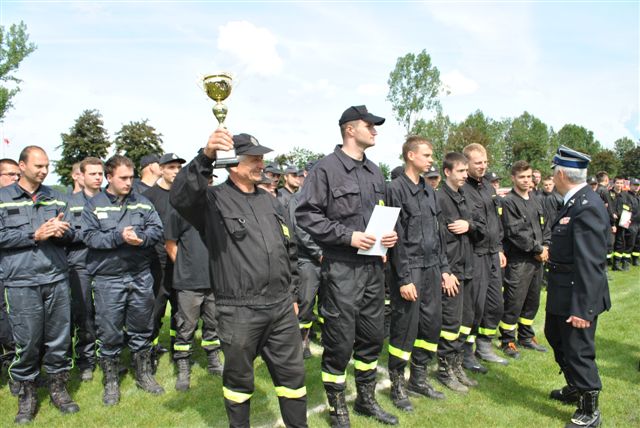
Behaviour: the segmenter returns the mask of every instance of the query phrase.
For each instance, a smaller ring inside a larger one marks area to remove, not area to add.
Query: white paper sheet
[[[381,244],[381,239],[383,235],[393,232],[401,209],[397,207],[389,207],[378,205],[376,205],[364,233],[374,235],[376,238],[376,243],[368,250],[358,250],[358,254],[373,256],[385,256],[388,249]]]
[[[631,221],[631,212],[627,210],[623,210],[621,214],[618,226],[628,229],[630,227]]]

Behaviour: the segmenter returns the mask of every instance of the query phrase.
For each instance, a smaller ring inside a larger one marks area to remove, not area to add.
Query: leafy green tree
[[[21,21],[19,25],[13,24],[7,30],[4,26],[0,25],[0,123],[4,119],[6,112],[13,107],[12,99],[20,90],[18,85],[22,82],[14,75],[23,59],[36,50],[36,45],[29,42],[26,25]],[[9,82],[9,87],[5,86]]]
[[[592,156],[589,165],[589,175],[594,175],[600,171],[607,171],[610,177],[614,178],[619,169],[620,163],[615,153],[612,150],[606,149],[598,152]]]
[[[439,111],[441,107],[438,97],[443,88],[440,78],[440,71],[432,64],[430,55],[424,50],[417,54],[409,53],[397,60],[394,70],[390,73],[388,81],[389,91],[387,98],[391,103],[396,120],[403,125],[408,134],[412,128],[413,120],[424,111]]]
[[[421,118],[416,120],[410,133],[413,135],[419,135],[425,138],[431,142],[433,146],[433,156],[440,167],[445,154],[446,154],[445,149],[449,135],[454,124],[450,120],[449,116],[441,114],[443,112],[438,111],[435,117],[427,122]]]
[[[575,150],[585,153],[591,156],[602,150],[600,142],[594,138],[593,132],[581,126],[573,124],[566,124],[556,133],[552,142],[552,149],[555,151],[561,144]]]
[[[627,137],[622,137],[614,142],[614,148],[615,154],[618,160],[622,160],[626,152],[633,149],[638,146],[633,140]]]
[[[620,163],[620,168],[619,173],[624,176],[630,178],[640,178],[640,146],[636,146],[636,147],[630,150],[626,151]]]
[[[507,163],[510,165],[517,160],[526,160],[531,164],[533,169],[539,169],[544,172],[549,168],[550,162],[551,152],[549,144],[549,129],[542,121],[529,113],[525,111],[522,115],[512,120],[505,137],[507,147],[510,147],[510,158]]]
[[[391,179],[391,169],[389,165],[383,162],[379,162],[378,165],[384,178],[385,178],[385,181],[390,181]]]
[[[156,131],[154,127],[148,124],[148,119],[141,121],[132,121],[125,125],[116,133],[115,144],[115,150],[117,154],[123,155],[129,158],[138,166],[142,157],[146,155],[152,154],[163,155],[162,142],[162,134]],[[137,166],[136,173],[141,174]]]
[[[111,145],[108,134],[104,126],[101,114],[96,110],[85,110],[76,120],[74,124],[70,129],[68,133],[61,133],[62,144],[56,148],[62,149],[61,158],[55,162],[55,172],[60,177],[60,181],[63,185],[68,186],[74,184],[71,175],[72,165],[90,156],[102,159],[105,158]]]
[[[292,165],[302,168],[310,161],[321,159],[324,155],[323,153],[313,152],[308,149],[295,146],[290,152],[278,155],[272,161],[281,166]],[[265,163],[269,163],[266,160]]]
[[[505,136],[510,124],[509,119],[497,121],[487,117],[479,109],[477,111],[471,114],[462,122],[452,127],[445,149],[446,152],[454,151],[461,152],[467,144],[477,143],[485,147],[488,153],[489,169],[504,178],[509,166],[508,160],[506,156],[506,149]]]

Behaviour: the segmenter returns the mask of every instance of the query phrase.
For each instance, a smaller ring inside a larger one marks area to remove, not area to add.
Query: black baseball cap
[[[173,162],[178,162],[181,164],[187,163],[185,162],[187,161],[177,156],[176,154],[172,153],[165,153],[159,160],[159,165],[162,165]]]
[[[140,161],[140,168],[141,170],[145,168],[147,166],[153,163],[157,163],[160,161],[160,157],[156,154],[150,154],[142,157]]]
[[[440,174],[438,170],[435,166],[436,165],[432,165],[429,169],[425,174],[425,178],[435,178],[440,177]]]
[[[385,118],[380,117],[369,113],[365,105],[361,105],[359,106],[352,106],[345,110],[339,120],[339,126],[351,121],[360,120],[373,124],[377,126],[381,125],[385,122]]]
[[[296,166],[290,165],[285,168],[284,172],[285,176],[287,174],[293,174],[297,175],[298,173],[298,169]]]
[[[597,180],[595,176],[591,176],[587,178],[587,184],[597,184]]]
[[[268,163],[263,170],[266,173],[271,173],[277,175],[281,175],[284,173],[283,172],[277,165],[273,163]]]
[[[233,136],[234,148],[237,155],[263,155],[272,151],[273,150],[265,146],[260,145],[257,139],[250,135],[245,133],[241,133]]]

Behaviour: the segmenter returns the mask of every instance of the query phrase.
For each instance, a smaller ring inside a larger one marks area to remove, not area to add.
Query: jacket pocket
[[[342,186],[338,187],[331,190],[334,206],[335,213],[342,218],[352,215],[360,210],[360,191],[357,184],[352,182],[350,182]]]
[[[241,217],[224,217],[224,222],[228,232],[234,239],[239,240],[244,239],[247,234],[246,218]]]

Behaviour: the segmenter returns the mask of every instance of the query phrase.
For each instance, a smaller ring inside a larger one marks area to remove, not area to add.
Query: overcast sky
[[[238,81],[228,101],[227,125],[232,132],[248,132],[280,154],[298,146],[328,154],[340,140],[337,122],[342,111],[352,105],[366,104],[371,112],[388,118],[380,130],[376,146],[367,153],[372,160],[397,166],[404,130],[394,119],[386,95],[386,81],[398,57],[426,49],[452,94],[442,99],[443,110],[456,122],[478,109],[493,119],[518,116],[526,110],[557,130],[569,122],[585,127],[607,148],[619,137],[640,138],[639,103],[639,2],[322,2],[106,1],[85,2],[0,1],[0,23],[5,26],[24,20],[37,50],[22,63],[18,75],[23,80],[22,89],[0,128],[0,133],[12,143],[3,146],[3,156],[16,158],[25,144],[43,145],[53,160],[59,156],[60,133],[67,132],[84,109],[99,109],[111,137],[126,122],[146,119],[163,134],[165,150],[190,159],[217,124],[210,110],[213,103],[201,92],[201,76],[223,70],[232,72]]]

